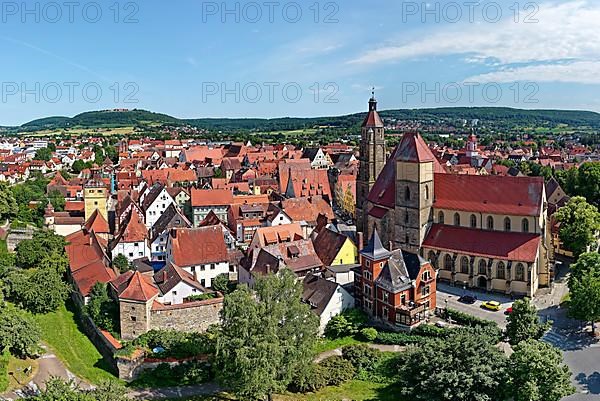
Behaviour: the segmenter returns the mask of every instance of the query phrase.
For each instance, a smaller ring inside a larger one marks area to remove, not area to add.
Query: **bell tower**
[[[361,133],[359,163],[359,172],[357,181],[356,210],[357,232],[364,232],[367,225],[366,221],[367,217],[366,203],[368,195],[384,166],[386,161],[385,135],[384,125],[377,111],[377,101],[373,90],[372,96],[369,100],[369,111],[361,127]]]

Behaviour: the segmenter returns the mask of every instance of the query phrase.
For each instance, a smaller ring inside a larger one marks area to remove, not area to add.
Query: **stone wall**
[[[172,329],[189,332],[204,332],[211,325],[220,323],[220,315],[223,305],[223,298],[218,298],[209,300],[187,303],[179,305],[165,306],[164,309],[156,310],[151,310],[150,323],[150,329]]]

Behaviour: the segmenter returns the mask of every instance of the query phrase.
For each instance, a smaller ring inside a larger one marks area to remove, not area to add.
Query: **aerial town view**
[[[0,400],[65,401],[600,401],[600,3],[594,0],[369,1],[289,1],[117,0],[111,1],[0,1],[0,328]]]

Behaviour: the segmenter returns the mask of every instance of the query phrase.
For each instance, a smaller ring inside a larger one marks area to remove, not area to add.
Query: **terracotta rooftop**
[[[191,194],[191,201],[192,207],[220,206],[224,206],[229,205],[233,203],[233,195],[231,191],[223,189],[203,190],[196,189],[192,189]]]
[[[173,262],[177,265],[182,267],[223,262],[229,260],[221,226],[209,226],[207,227],[195,228],[191,229],[183,228],[178,228],[171,230],[170,235]]]

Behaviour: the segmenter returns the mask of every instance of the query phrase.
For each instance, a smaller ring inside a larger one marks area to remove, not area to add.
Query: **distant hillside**
[[[26,123],[19,128],[24,131],[34,131],[47,129],[51,130],[77,127],[82,128],[97,128],[108,127],[113,128],[152,124],[182,124],[181,120],[164,114],[150,112],[143,110],[138,110],[116,111],[109,110],[105,111],[95,111],[82,113],[71,118],[67,117],[50,117],[36,120]]]
[[[268,119],[246,118],[219,118],[179,119],[168,115],[141,110],[127,110],[125,111],[95,111],[83,113],[71,118],[58,116],[45,118],[32,121],[18,128],[22,131],[54,130],[68,128],[115,128],[122,127],[166,124],[171,125],[188,125],[212,131],[279,131],[294,130],[325,126],[352,129],[358,127],[366,114],[360,113],[342,116],[303,118],[280,118]],[[494,107],[457,107],[451,108],[387,110],[379,112],[385,120],[414,120],[426,122],[456,122],[477,119],[486,124],[505,128],[529,126],[541,126],[552,127],[563,124],[573,127],[589,127],[600,130],[600,114],[586,111],[550,110],[529,110]]]

